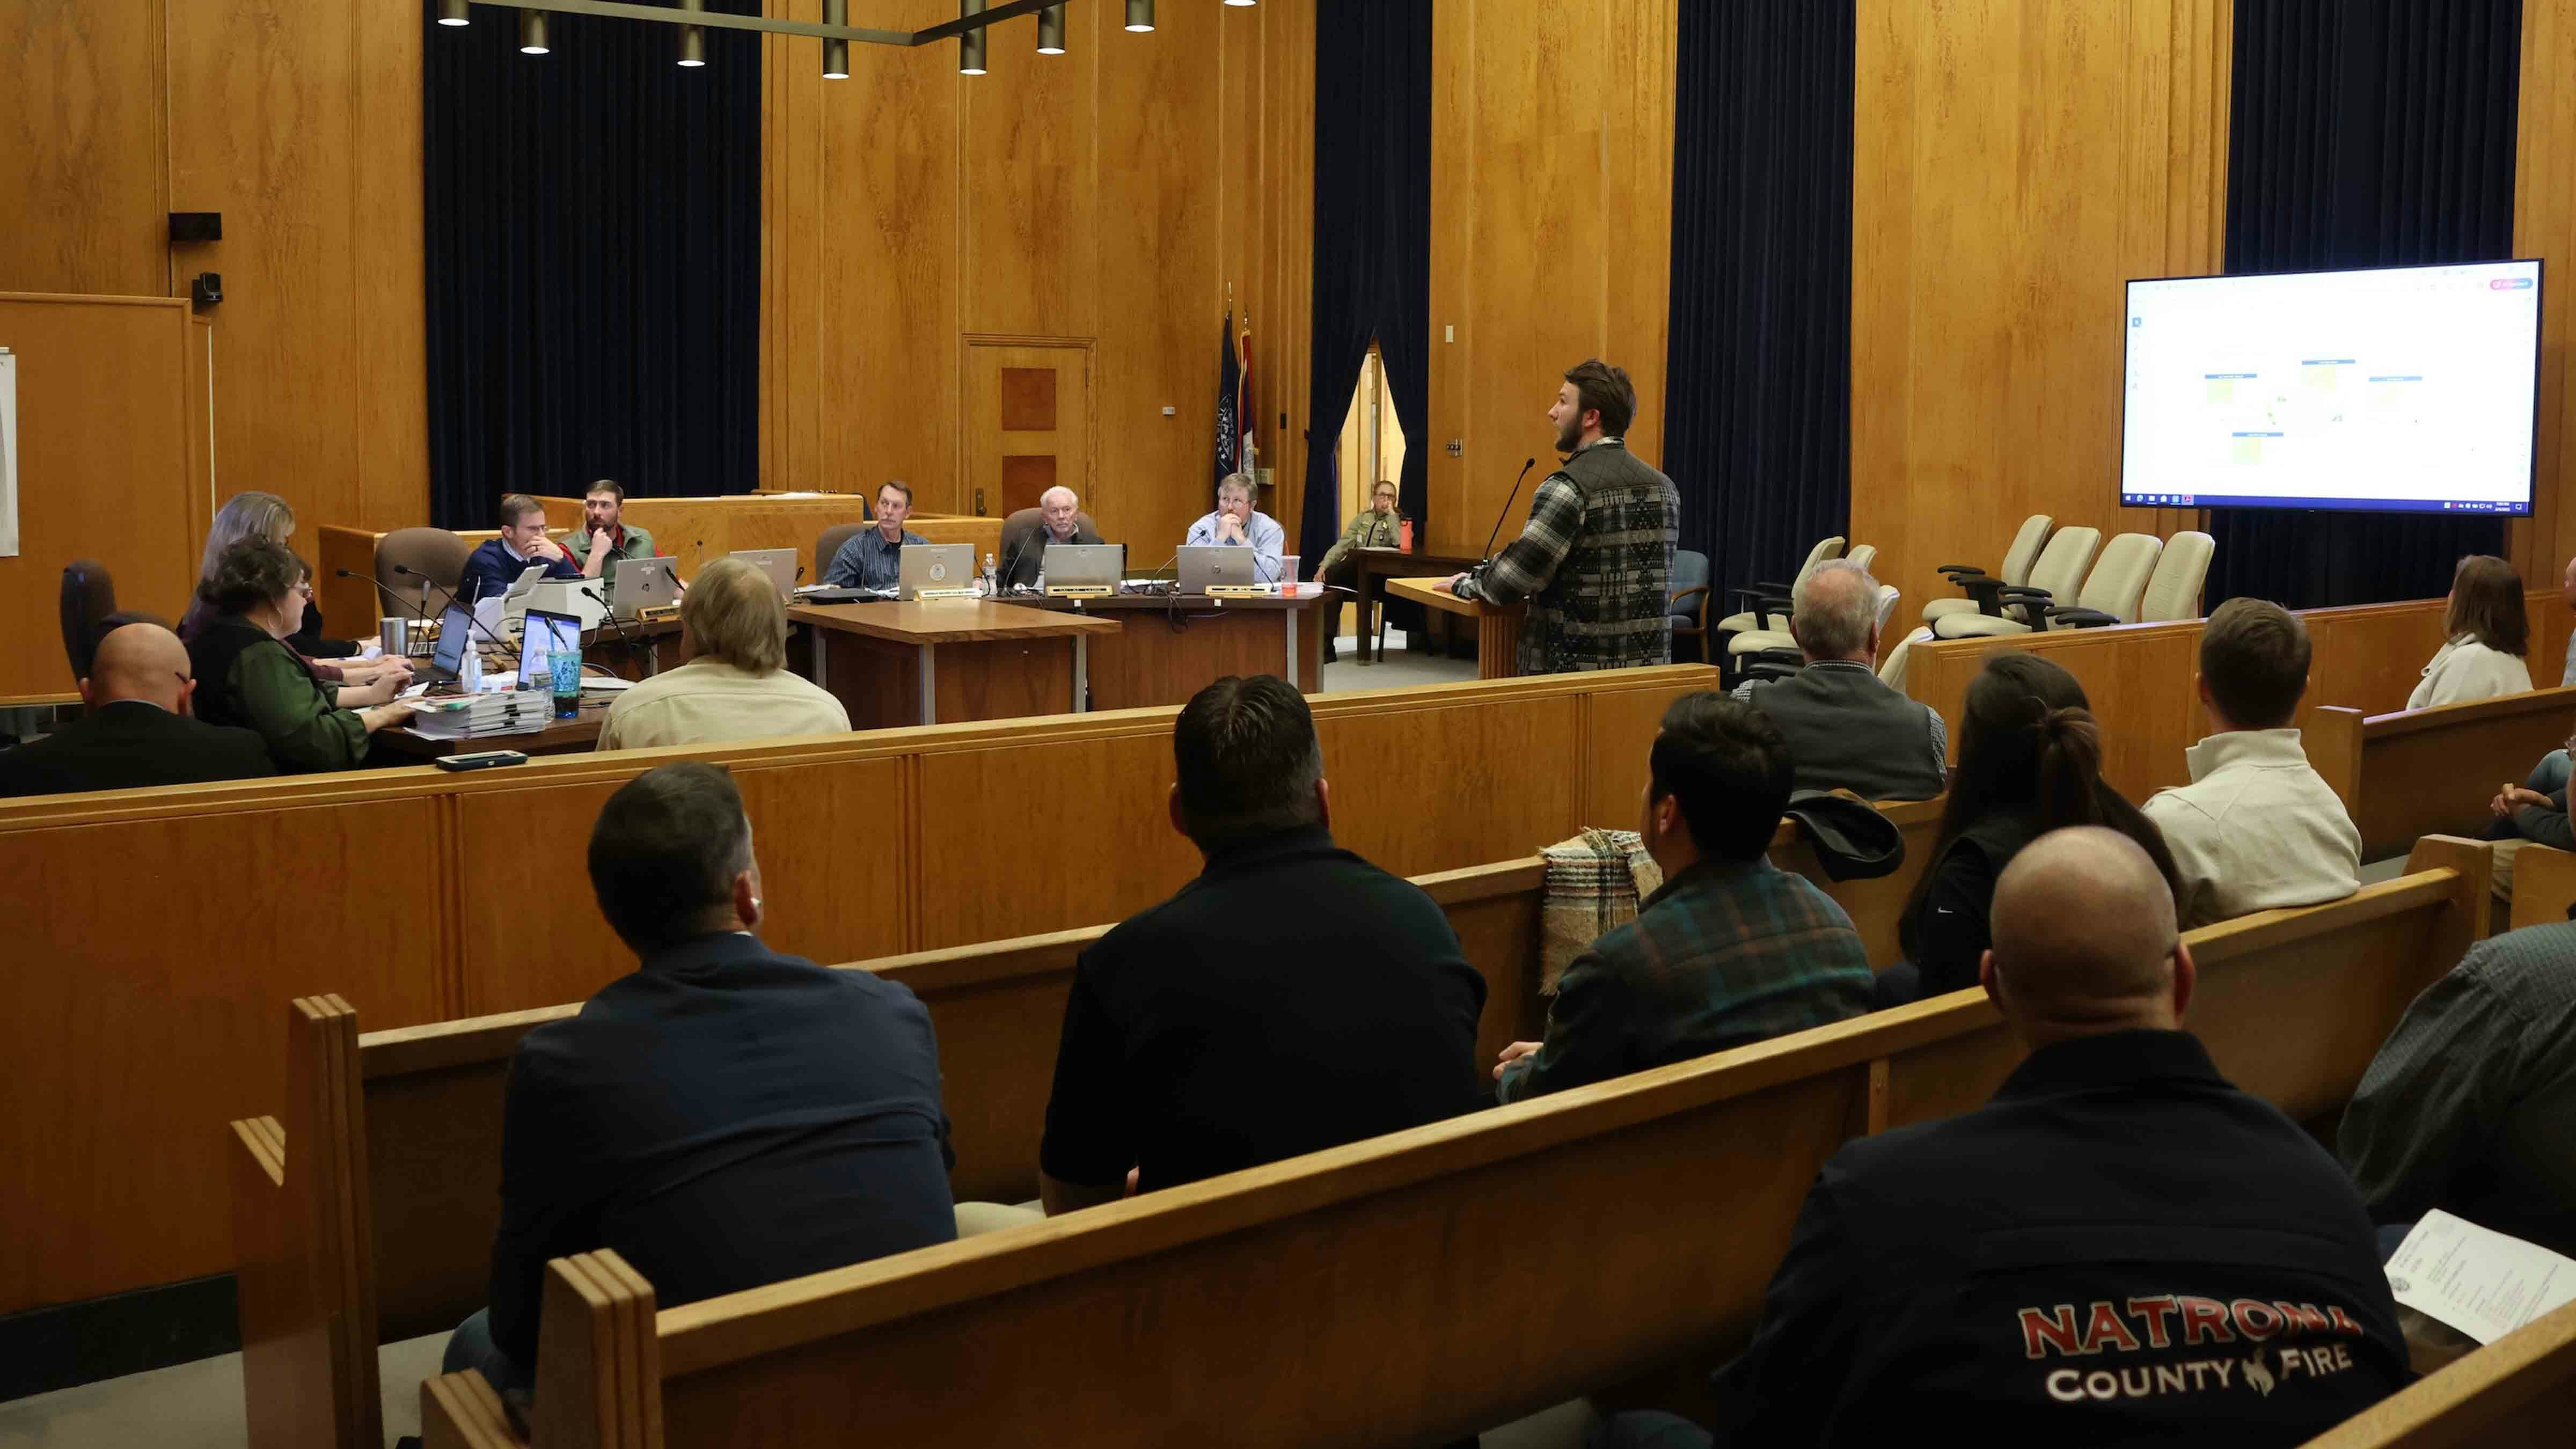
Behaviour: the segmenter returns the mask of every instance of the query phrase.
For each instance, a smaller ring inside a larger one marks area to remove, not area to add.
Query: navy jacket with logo
[[[2107,1446],[2188,1440],[2198,1449],[2299,1444],[2402,1387],[2411,1375],[2371,1223],[2352,1183],[2325,1150],[2275,1108],[2230,1086],[2188,1033],[2138,1030],[2063,1042],[2033,1052],[1985,1107],[1959,1118],[1890,1131],[1838,1151],[1811,1190],[1752,1346],[1714,1381],[1731,1415],[1718,1440],[1743,1445],[1882,1445],[1912,1440],[1932,1425],[1972,1428],[1984,1443]]]

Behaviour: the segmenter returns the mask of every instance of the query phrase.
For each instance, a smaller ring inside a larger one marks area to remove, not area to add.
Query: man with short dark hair
[[[1486,990],[1440,908],[1421,890],[1333,844],[1321,750],[1304,697],[1274,676],[1219,679],[1190,699],[1175,724],[1171,821],[1205,856],[1203,874],[1167,901],[1126,920],[1081,954],[1066,1010],[1041,1152],[1043,1202],[1052,1214],[1119,1198],[1133,1171],[1138,1192],[1173,1186],[1457,1115],[1481,1105],[1474,1041]]]
[[[1750,1348],[1715,1378],[1725,1444],[1841,1448],[1918,1439],[1927,1424],[1969,1425],[1994,1445],[2302,1444],[2405,1385],[2412,1375],[2372,1224],[2342,1168],[2280,1110],[2231,1086],[2181,1024],[2196,980],[2163,877],[2138,844],[2108,828],[2082,827],[2048,833],[2016,855],[1998,882],[1980,980],[2027,1055],[1984,1108],[1855,1140],[1833,1155],[1810,1190]],[[1622,1416],[1608,1437],[1616,1445],[1710,1444],[1710,1437],[1666,1415]]]
[[[493,1255],[489,1310],[470,1317],[448,1344],[446,1372],[474,1366],[501,1389],[531,1382],[547,1260],[612,1247],[651,1282],[662,1308],[953,1239],[958,1232],[946,1174],[953,1162],[929,1015],[910,990],[867,971],[829,969],[769,950],[755,935],[765,915],[750,823],[729,774],[715,765],[687,763],[647,771],[619,789],[603,807],[588,848],[588,869],[601,914],[640,960],[639,970],[603,988],[573,1017],[536,1027],[519,1043],[506,1092],[502,1146],[502,1219]]]
[[[1875,668],[1879,644],[1879,584],[1859,563],[1836,559],[1817,567],[1796,589],[1790,629],[1806,661],[1800,672],[1780,681],[1749,680],[1733,692],[1772,719],[1788,742],[1799,789],[1848,790],[1869,800],[1925,800],[1941,795],[1947,784],[1947,729],[1938,712],[1881,682]]]
[[[903,527],[912,509],[913,491],[903,480],[889,480],[881,486],[876,503],[874,526],[851,536],[828,562],[824,582],[832,587],[855,587],[890,593],[899,587],[902,547],[927,545],[930,540]]]
[[[212,725],[191,717],[194,686],[189,655],[174,633],[157,623],[131,622],[106,632],[78,689],[90,713],[42,739],[0,752],[0,798],[266,777],[277,773],[263,738],[253,730]]]
[[[2177,905],[2184,930],[2268,909],[2314,905],[2350,896],[2357,889],[2361,838],[2342,801],[2309,763],[2293,720],[2307,682],[2312,645],[2298,617],[2270,602],[2238,597],[2221,604],[2204,625],[2199,651],[2199,695],[2215,731],[2186,752],[2192,783],[2159,791],[2141,807],[2165,836],[2186,889]]]
[[[1538,486],[1524,531],[1491,561],[1452,577],[1447,586],[1460,597],[1505,605],[1529,600],[1518,665],[1524,675],[1664,664],[1672,658],[1668,596],[1678,529],[1679,494],[1670,479],[1628,452],[1623,434],[1634,418],[1636,395],[1625,371],[1594,359],[1568,369],[1548,416],[1557,429],[1555,447],[1570,456]]]
[[[638,560],[656,557],[654,543],[649,530],[623,521],[622,510],[625,492],[616,480],[602,479],[593,482],[584,493],[584,523],[571,537],[569,553],[585,578],[609,577],[613,588],[613,562],[621,560]]]
[[[461,573],[456,597],[467,605],[505,593],[530,564],[542,565],[549,580],[582,578],[582,571],[566,550],[547,535],[543,506],[527,494],[504,495],[499,507],[500,537],[483,542],[468,556]]]
[[[1550,1006],[1544,1042],[1513,1042],[1494,1070],[1500,1098],[1508,1102],[1636,1072],[1864,1014],[1872,1009],[1874,977],[1863,942],[1843,909],[1805,877],[1773,867],[1765,853],[1791,793],[1793,768],[1781,731],[1758,710],[1716,693],[1687,695],[1668,708],[1650,754],[1650,778],[1643,791],[1641,835],[1665,877],[1636,918],[1604,935],[1564,971]]]

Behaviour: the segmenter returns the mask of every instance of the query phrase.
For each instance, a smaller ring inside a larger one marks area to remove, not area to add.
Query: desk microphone
[[[421,604],[415,605],[371,576],[361,574],[346,568],[336,570],[336,577],[367,582],[387,599],[392,601],[399,609],[415,610],[424,623],[429,617],[426,607],[426,589]]]
[[[1494,541],[1516,498],[1518,490],[1535,461],[1533,457],[1526,460],[1503,510],[1499,515],[1493,529],[1489,534],[1488,543],[1481,562],[1491,562]]]
[[[580,595],[599,605],[602,611],[603,620],[609,624],[614,635],[622,647],[628,649],[631,664],[632,642],[625,633],[622,621],[617,618],[612,609],[600,595],[587,585],[578,590]]]
[[[477,618],[474,610],[460,605],[453,594],[435,581],[403,564],[397,563],[392,566],[397,575],[421,579],[424,588],[436,588],[451,608],[464,608],[470,628],[479,630],[499,649],[509,654],[516,669],[522,652],[502,640]]]

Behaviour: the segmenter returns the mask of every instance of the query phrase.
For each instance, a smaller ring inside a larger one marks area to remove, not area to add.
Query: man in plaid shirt
[[[1529,600],[1518,667],[1526,675],[1670,663],[1669,583],[1678,530],[1678,492],[1669,478],[1628,453],[1622,435],[1633,420],[1636,394],[1625,371],[1594,359],[1569,369],[1549,417],[1558,429],[1556,448],[1572,455],[1539,486],[1525,531],[1491,561],[1452,579],[1449,587],[1460,597],[1505,605]]]
[[[1565,970],[1550,1008],[1544,1042],[1513,1042],[1495,1069],[1500,1099],[1508,1102],[1615,1077],[1862,1015],[1872,1009],[1874,978],[1863,943],[1845,912],[1809,880],[1771,865],[1764,853],[1790,796],[1794,766],[1778,726],[1755,707],[1711,692],[1685,696],[1669,707],[1654,743],[1641,832],[1666,879],[1634,920],[1606,934]]]

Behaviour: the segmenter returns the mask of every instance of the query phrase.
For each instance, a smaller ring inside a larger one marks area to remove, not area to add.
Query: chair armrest
[[[1778,682],[1794,677],[1802,666],[1765,662],[1747,666],[1744,671],[1747,678],[1771,682]]]
[[[1803,668],[1805,663],[1804,654],[1799,650],[1787,648],[1771,648],[1752,652],[1742,657],[1749,668],[1757,665],[1784,666],[1792,670]]]
[[[1977,565],[1938,565],[1936,572],[1949,576],[1954,583],[1962,582],[1966,577],[1986,577],[1987,571]]]
[[[1668,600],[1668,614],[1674,613],[1686,600],[1698,595],[1701,601],[1696,610],[1689,612],[1704,612],[1707,598],[1711,591],[1707,584],[1689,587],[1672,593]]]
[[[2005,585],[1999,587],[1998,593],[2001,598],[2009,602],[2038,603],[2053,600],[2053,591],[2031,586],[2015,586]]]
[[[1960,579],[1956,582],[1976,603],[1981,615],[2001,617],[2000,593],[2006,587],[2000,580],[1980,576]]]
[[[2049,618],[2060,624],[2080,628],[2102,627],[2120,623],[2118,616],[2103,611],[2071,606],[2053,606],[2044,611]]]

